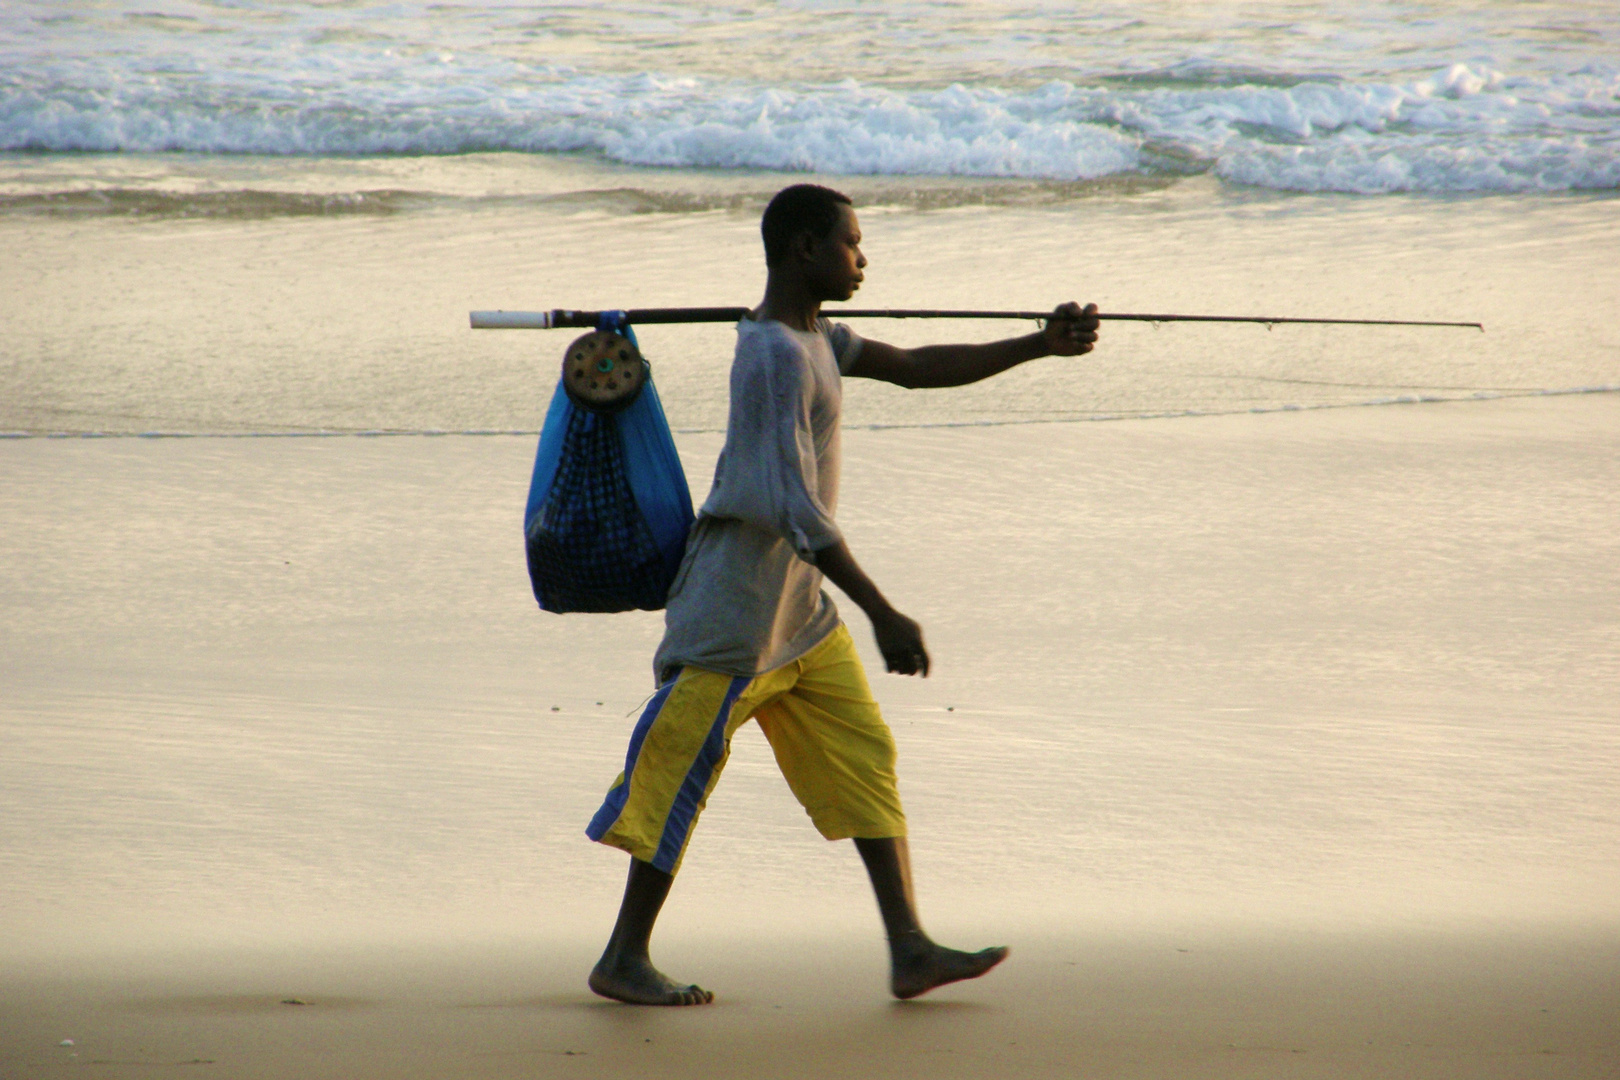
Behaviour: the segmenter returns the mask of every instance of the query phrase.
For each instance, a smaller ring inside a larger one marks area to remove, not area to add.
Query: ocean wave
[[[1324,77],[1188,69],[1087,85],[1058,81],[1023,91],[980,85],[903,91],[848,81],[815,86],[773,87],[681,77],[605,74],[487,60],[461,68],[448,59],[416,57],[403,65],[304,67],[274,75],[192,70],[162,74],[94,70],[72,65],[0,75],[0,151],[190,152],[285,155],[455,154],[480,151],[582,152],[637,166],[795,171],[853,175],[975,177],[1075,182],[1130,175],[1173,176],[1209,171],[1230,182],[1293,190],[1357,192],[1552,191],[1620,188],[1620,69],[1590,65],[1564,75],[1523,77],[1458,63],[1408,83],[1353,82]]]
[[[249,189],[224,191],[178,192],[124,188],[102,188],[0,196],[0,215],[37,215],[53,217],[122,216],[149,218],[212,218],[248,220],[281,217],[317,217],[351,215],[387,215],[418,206],[428,199],[419,193],[387,190],[327,193],[284,192]]]
[[[107,186],[0,195],[0,217],[183,219],[259,220],[292,217],[384,216],[432,207],[453,207],[461,212],[524,206],[625,215],[744,211],[758,215],[781,184],[778,175],[768,174],[738,190],[665,190],[634,186],[588,187],[548,194],[472,195],[396,190],[366,190],[316,193],[257,189],[180,191]],[[844,185],[862,204],[932,210],[971,206],[1033,207],[1058,205],[1089,197],[1135,193],[1162,187],[1170,181],[1153,177],[1129,175],[1074,182],[1025,180],[929,183],[906,177],[853,178]]]

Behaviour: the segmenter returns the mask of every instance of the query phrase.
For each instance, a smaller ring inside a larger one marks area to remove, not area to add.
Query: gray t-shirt
[[[835,521],[840,461],[841,375],[858,357],[863,340],[846,326],[819,319],[815,332],[796,331],[777,321],[741,321],[730,383],[730,411],[725,444],[717,463],[713,487],[699,513],[666,605],[666,633],[653,662],[658,680],[687,664],[731,675],[754,676],[791,662],[812,648],[840,623],[836,609],[822,588],[822,575],[809,560],[812,554],[843,539]]]

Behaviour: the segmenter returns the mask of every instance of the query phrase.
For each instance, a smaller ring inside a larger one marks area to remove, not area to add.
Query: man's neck
[[[754,317],[759,320],[776,320],[793,329],[804,331],[814,330],[820,311],[821,301],[813,296],[800,281],[784,280],[781,274],[771,273],[768,277],[764,298],[754,311]]]

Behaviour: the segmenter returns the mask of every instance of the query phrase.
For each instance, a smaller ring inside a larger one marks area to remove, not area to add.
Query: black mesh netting
[[[629,486],[616,417],[577,409],[570,418],[557,471],[545,503],[532,518],[527,533],[527,558],[535,596],[543,608],[553,611],[609,612],[633,609],[658,610],[664,606],[671,575]]]

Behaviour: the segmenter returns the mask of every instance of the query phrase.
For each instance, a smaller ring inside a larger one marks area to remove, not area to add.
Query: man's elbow
[[[930,378],[931,373],[926,362],[909,357],[905,362],[895,365],[889,374],[888,382],[904,389],[928,388],[937,384]]]

